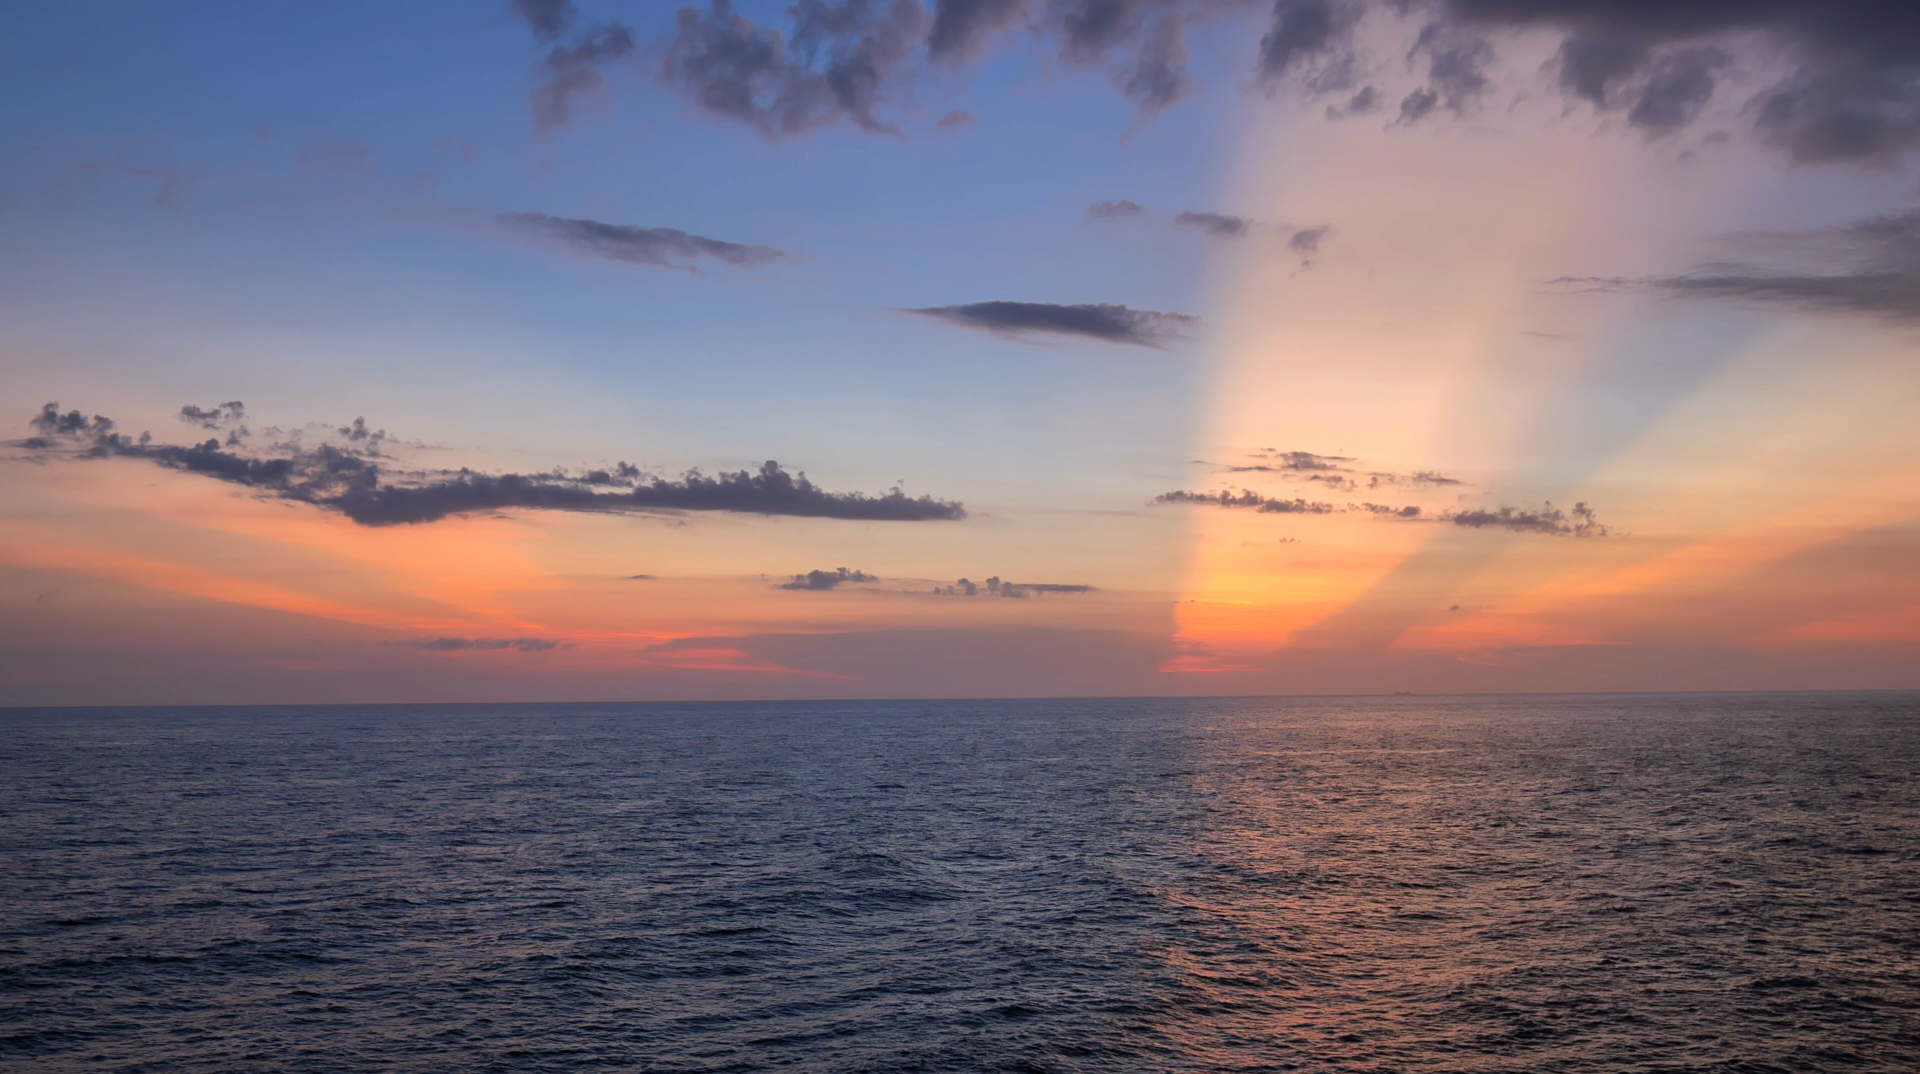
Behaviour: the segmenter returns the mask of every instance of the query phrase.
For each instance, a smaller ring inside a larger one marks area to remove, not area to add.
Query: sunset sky
[[[1645,0],[845,0],[126,5],[64,1],[6,4],[0,22],[0,704],[997,696],[1920,687],[1920,4]]]

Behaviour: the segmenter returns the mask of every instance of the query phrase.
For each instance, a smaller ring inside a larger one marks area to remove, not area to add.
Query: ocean
[[[1724,695],[0,710],[0,1068],[42,1071],[856,1071],[1765,1072],[1920,1071],[1920,695],[1910,694]]]

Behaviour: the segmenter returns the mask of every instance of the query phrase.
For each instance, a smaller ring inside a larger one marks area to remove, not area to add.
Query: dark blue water
[[[0,711],[0,1065],[32,1070],[1257,1071],[1917,1071],[1920,1050],[1920,695],[894,703],[672,706]]]

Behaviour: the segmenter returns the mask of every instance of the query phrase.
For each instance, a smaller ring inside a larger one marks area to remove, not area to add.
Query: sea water
[[[1840,694],[400,707],[0,710],[0,1066],[47,1071],[1793,1071],[1920,1071],[1920,694]]]

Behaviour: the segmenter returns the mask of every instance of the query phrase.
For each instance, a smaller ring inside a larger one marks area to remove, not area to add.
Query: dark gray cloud
[[[1200,229],[1212,237],[1231,239],[1243,237],[1251,229],[1252,221],[1236,216],[1207,211],[1182,211],[1174,217],[1174,225]]]
[[[793,136],[845,121],[868,133],[899,134],[898,124],[879,118],[878,111],[909,94],[925,65],[961,66],[981,58],[1010,31],[1021,29],[1048,47],[1054,59],[1073,69],[1102,68],[1145,118],[1192,92],[1185,35],[1191,24],[1252,4],[1255,0],[934,0],[931,12],[921,0],[801,0],[785,8],[786,26],[756,23],[725,0],[710,0],[703,6],[689,2],[677,8],[670,36],[662,46],[664,81],[711,115],[748,124],[768,137]]]
[[[1493,47],[1482,37],[1446,21],[1433,21],[1423,27],[1407,56],[1409,64],[1424,62],[1427,70],[1426,84],[1409,93],[1401,102],[1400,122],[1416,122],[1440,108],[1460,116],[1478,102],[1491,83],[1484,68],[1494,59]]]
[[[433,651],[508,650],[526,653],[553,650],[561,647],[561,643],[551,640],[532,637],[512,638],[484,638],[441,637],[417,642],[417,648]]]
[[[643,573],[626,576],[621,580],[656,580],[657,576]]]
[[[957,325],[1011,335],[1046,333],[1089,338],[1109,342],[1162,348],[1179,337],[1182,331],[1198,323],[1198,318],[1188,314],[1133,309],[1123,305],[1105,304],[1066,305],[1007,301],[990,301],[960,305],[910,309],[904,311]]]
[[[1282,451],[1268,448],[1254,453],[1254,457],[1262,461],[1252,465],[1229,467],[1230,472],[1333,472],[1346,470],[1341,464],[1354,461],[1353,457],[1321,455],[1305,451]]]
[[[235,400],[221,403],[209,408],[202,408],[191,404],[181,407],[178,417],[184,422],[211,430],[243,421],[245,417],[244,404]]]
[[[1570,511],[1563,511],[1549,504],[1537,509],[1524,509],[1502,506],[1494,510],[1479,510],[1449,513],[1439,517],[1456,525],[1471,528],[1498,528],[1516,532],[1585,538],[1608,536],[1608,528],[1598,522],[1592,509],[1584,502],[1577,502]]]
[[[988,596],[1009,599],[1025,599],[1046,594],[1078,594],[1094,592],[1096,587],[1084,584],[1044,583],[1018,583],[1006,582],[996,576],[987,578],[984,583],[975,583],[965,578],[958,579],[952,586],[934,588],[933,593],[937,595],[975,597],[984,591]]]
[[[896,89],[908,59],[926,38],[927,15],[918,0],[801,0],[786,10],[792,22],[791,34],[755,24],[724,0],[713,0],[704,12],[689,3],[677,9],[671,41],[665,46],[661,73],[665,81],[710,114],[748,124],[767,137],[792,136],[845,120],[867,133],[899,135],[899,127],[878,117],[876,111]]]
[[[1475,529],[1495,528],[1524,533],[1587,538],[1608,536],[1608,531],[1585,502],[1576,503],[1572,509],[1564,511],[1548,503],[1539,508],[1500,507],[1490,510],[1481,509],[1430,514],[1417,505],[1392,506],[1368,502],[1349,503],[1342,506],[1299,498],[1269,497],[1247,489],[1236,493],[1226,490],[1210,493],[1177,490],[1157,496],[1155,503],[1204,505],[1257,510],[1262,513],[1317,515],[1357,513],[1398,521],[1438,521]]]
[[[570,0],[509,0],[509,11],[526,22],[537,39],[551,42],[568,29],[577,16],[577,10]]]
[[[1170,504],[1204,504],[1233,508],[1252,508],[1264,513],[1305,514],[1325,515],[1337,512],[1339,508],[1329,503],[1300,499],[1271,498],[1249,490],[1242,490],[1238,495],[1225,490],[1214,493],[1206,493],[1178,490],[1160,494],[1154,502]]]
[[[561,218],[540,213],[509,212],[498,214],[496,220],[505,227],[548,236],[582,252],[624,263],[694,269],[701,258],[716,261],[733,267],[750,268],[792,258],[783,251],[770,247],[729,242],[662,227],[645,228],[614,224],[588,219]]]
[[[390,442],[383,432],[368,432],[362,419],[339,430],[335,441],[306,447],[295,439],[258,451],[213,439],[186,445],[154,443],[147,433],[136,439],[117,432],[110,418],[66,412],[49,402],[29,423],[35,435],[16,444],[32,452],[55,452],[74,459],[131,458],[253,489],[263,495],[336,511],[364,526],[426,523],[461,514],[527,509],[605,513],[716,511],[871,521],[959,520],[967,516],[962,504],[925,497],[911,498],[897,488],[879,496],[826,491],[770,460],[757,469],[708,476],[695,469],[676,480],[646,476],[626,462],[612,471],[489,474],[465,468],[386,472],[383,445]]]
[[[1409,520],[1421,518],[1422,508],[1411,505],[1397,507],[1367,502],[1363,502],[1350,507],[1381,517]]]
[[[602,67],[635,54],[636,43],[632,29],[619,23],[609,23],[593,28],[572,46],[555,44],[541,61],[544,79],[531,93],[529,101],[535,129],[543,131],[568,125],[573,117],[573,102],[576,97],[596,92],[604,85]]]
[[[1298,229],[1288,238],[1288,247],[1295,252],[1309,256],[1318,252],[1322,243],[1332,230],[1328,224],[1314,227]]]
[[[1327,119],[1336,120],[1349,116],[1369,114],[1379,110],[1382,105],[1382,95],[1376,86],[1369,84],[1356,91],[1343,103],[1328,105],[1326,109]]]
[[[1305,451],[1282,451],[1266,448],[1252,454],[1255,462],[1225,467],[1227,473],[1271,473],[1295,480],[1316,482],[1340,491],[1358,491],[1359,484],[1355,468],[1345,465],[1356,461],[1353,457],[1320,455]],[[1407,474],[1379,471],[1366,472],[1366,488],[1370,490],[1402,486],[1420,489],[1464,485],[1461,481],[1431,470],[1422,470]]]
[[[1352,88],[1357,60],[1352,34],[1365,9],[1361,0],[1275,0],[1269,29],[1260,40],[1256,67],[1257,79],[1269,87],[1287,79],[1301,84],[1311,92],[1324,93]]]
[[[1752,305],[1866,315],[1903,322],[1920,321],[1920,211],[1906,211],[1821,229],[1749,233],[1724,239],[1738,257],[1711,263],[1683,275],[1639,278],[1565,278],[1551,282],[1588,290],[1650,290],[1684,298],[1722,300]]]
[[[877,577],[857,570],[840,567],[833,571],[815,570],[792,576],[792,580],[779,586],[780,589],[793,590],[824,591],[833,589],[844,583],[865,583],[877,581]]]
[[[1587,102],[1600,110],[1624,110],[1629,124],[1658,136],[1686,125],[1711,98],[1716,88],[1716,77],[1732,57],[1723,49],[1705,46],[1669,48],[1657,54],[1651,41],[1641,34],[1575,33],[1564,39],[1556,59],[1561,89],[1571,98]]]
[[[585,29],[566,44],[560,40],[576,26],[579,12],[570,0],[508,0],[508,11],[526,23],[536,43],[548,48],[538,64],[538,82],[529,95],[529,107],[536,132],[567,126],[572,121],[575,98],[599,91],[604,85],[603,69],[636,54],[638,46],[633,28],[613,20]]]
[[[1419,488],[1457,486],[1464,485],[1462,481],[1446,476],[1435,471],[1417,471],[1407,475],[1401,475],[1389,472],[1375,472],[1369,474],[1368,489],[1375,489],[1405,485]]]
[[[926,42],[928,52],[934,59],[955,62],[967,60],[977,55],[985,39],[1020,22],[1027,15],[1027,4],[1022,0],[936,0],[931,29]]]
[[[1399,99],[1399,119],[1406,124],[1469,111],[1494,88],[1491,71],[1504,37],[1522,31],[1558,37],[1554,71],[1568,100],[1622,116],[1629,126],[1656,137],[1685,128],[1714,100],[1731,68],[1775,73],[1758,95],[1730,103],[1764,140],[1802,163],[1887,161],[1920,147],[1920,5],[1906,0],[1171,0],[930,0],[832,0],[799,0],[784,7],[780,22],[756,23],[727,0],[680,4],[657,49],[661,79],[703,110],[779,138],[844,123],[868,133],[899,135],[899,125],[881,114],[911,96],[926,67],[975,63],[1002,47],[1037,47],[1064,67],[1104,70],[1145,119],[1192,92],[1185,36],[1202,24],[1266,11],[1261,35],[1249,58],[1256,87],[1340,98],[1325,109],[1330,118],[1373,113],[1389,103],[1378,84],[1359,85],[1364,68],[1355,33],[1365,20],[1407,19],[1414,39],[1404,61],[1420,82]],[[512,7],[548,51],[533,106],[538,125],[567,123],[571,99],[598,88],[607,65],[638,53],[631,29],[611,22],[580,32],[570,2],[514,0]]]
[[[1143,213],[1145,208],[1133,201],[1124,199],[1116,201],[1103,201],[1095,203],[1087,209],[1087,218],[1094,220],[1116,220],[1134,217]]]
[[[1715,93],[1716,78],[1748,36],[1764,37],[1785,60],[1785,73],[1744,105],[1761,136],[1794,159],[1808,163],[1886,160],[1920,147],[1920,5],[1899,0],[1604,0],[1445,0],[1444,11],[1455,23],[1479,29],[1546,29],[1565,33],[1558,60],[1561,83],[1568,96],[1607,111],[1625,111],[1629,122],[1656,135],[1684,126]]]

